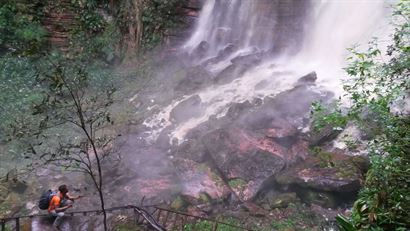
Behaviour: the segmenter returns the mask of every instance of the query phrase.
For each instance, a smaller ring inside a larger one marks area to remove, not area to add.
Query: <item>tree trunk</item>
[[[94,183],[98,184],[97,190],[98,190],[101,206],[102,211],[103,215],[103,219],[104,231],[106,231],[108,230],[107,223],[107,215],[105,209],[105,204],[103,192],[103,180],[101,164],[100,158],[97,151],[94,141],[91,137],[89,137],[95,156],[97,164],[98,176],[98,183],[96,182]]]
[[[101,188],[98,190],[101,204],[101,207],[103,215],[103,219],[104,231],[107,231],[108,230],[107,223],[107,216],[105,208],[104,197],[102,192],[102,188]]]
[[[128,57],[133,57],[139,50],[141,46],[142,37],[143,33],[142,14],[142,9],[143,1],[141,0],[129,0],[130,2],[130,10],[128,19],[130,20],[128,23],[128,27],[126,33],[126,34],[123,39],[123,49],[125,52],[125,56]]]

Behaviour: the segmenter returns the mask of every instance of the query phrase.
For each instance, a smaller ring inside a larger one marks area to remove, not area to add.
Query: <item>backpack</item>
[[[41,196],[38,203],[38,207],[42,210],[44,210],[48,209],[51,200],[56,194],[56,193],[49,189],[50,190],[45,191]]]

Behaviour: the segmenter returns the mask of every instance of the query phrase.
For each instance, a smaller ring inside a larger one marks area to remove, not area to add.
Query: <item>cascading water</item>
[[[389,39],[386,37],[390,34],[387,16],[389,13],[389,7],[395,0],[324,0],[322,1],[315,1],[315,6],[309,21],[309,32],[304,40],[302,48],[295,58],[294,56],[289,60],[295,65],[291,68],[307,69],[307,71],[315,70],[318,75],[318,82],[328,88],[340,93],[341,89],[341,80],[345,75],[344,69],[348,52],[347,48],[350,48],[356,45],[366,45],[371,38],[376,36],[383,39]]]
[[[224,116],[230,104],[251,101],[257,98],[271,97],[293,87],[297,79],[310,72],[316,71],[321,84],[334,87],[339,85],[346,54],[346,48],[351,46],[358,42],[363,42],[385,22],[384,16],[388,5],[384,0],[337,0],[309,1],[261,0],[257,1],[237,0],[222,1],[212,0],[206,0],[196,28],[192,35],[182,47],[183,52],[188,53],[190,58],[189,65],[198,65],[204,67],[212,76],[214,84],[193,93],[185,94],[182,98],[176,99],[155,116],[146,120],[145,125],[154,128],[151,137],[155,140],[165,127],[171,128],[169,136],[182,142],[187,132],[213,117],[218,118]],[[183,121],[176,123],[172,120],[172,112],[179,104],[195,96],[199,96],[200,112]]]
[[[210,47],[206,55],[209,57],[216,56],[227,44],[234,44],[241,49],[246,50],[252,47],[264,50],[271,49],[274,35],[274,27],[276,15],[273,9],[274,5],[269,1],[264,0],[260,1],[243,1],[239,0],[223,1],[210,0],[205,3],[202,15],[199,19],[198,28],[184,46],[191,54],[197,46],[202,42],[208,43]]]
[[[185,66],[176,68],[200,70],[193,73],[188,71],[184,79],[176,85],[171,73],[160,73],[160,82],[155,84],[154,89],[148,88],[145,93],[131,98],[130,102],[138,101],[137,105],[140,112],[146,104],[148,117],[136,130],[118,138],[117,145],[122,158],[106,167],[105,188],[111,190],[107,197],[112,205],[125,204],[145,196],[151,199],[169,200],[176,194],[188,195],[195,198],[210,197],[219,201],[229,198],[232,192],[243,202],[256,197],[269,180],[283,170],[290,162],[295,163],[299,157],[306,158],[308,147],[307,142],[300,138],[304,131],[303,126],[312,101],[328,97],[326,90],[335,91],[340,82],[347,47],[359,42],[365,42],[379,28],[384,28],[388,2],[381,0],[205,0],[197,25],[191,36],[180,49],[181,53],[178,57],[184,61]],[[165,81],[171,82],[165,95],[154,91]],[[230,187],[228,180],[239,180],[241,184],[239,188]],[[45,230],[38,221],[33,221],[33,230]],[[52,179],[66,183],[70,181],[56,176]],[[318,84],[312,84],[317,77],[311,71],[317,72]],[[302,76],[308,83],[299,83]],[[52,175],[45,171],[43,178]],[[173,145],[175,139],[179,145]],[[340,182],[339,175],[335,181]],[[162,142],[163,137],[169,138]]]

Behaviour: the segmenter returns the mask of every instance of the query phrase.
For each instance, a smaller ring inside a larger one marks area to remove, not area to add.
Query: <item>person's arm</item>
[[[55,211],[58,212],[63,211],[73,206],[70,204],[68,205],[63,207],[55,208]]]
[[[84,196],[79,195],[75,197],[73,197],[68,194],[66,194],[67,199],[72,200],[73,201],[81,198],[82,197]]]
[[[56,196],[53,196],[53,197],[50,204],[49,209],[49,211],[52,211],[53,210],[57,212],[64,211],[64,210],[69,208],[73,206],[72,205],[68,205],[63,207],[59,207],[60,205],[60,198]]]

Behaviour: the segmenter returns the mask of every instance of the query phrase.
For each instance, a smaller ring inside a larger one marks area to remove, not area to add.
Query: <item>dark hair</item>
[[[68,191],[68,189],[66,185],[63,185],[59,186],[58,190],[62,193],[67,193]]]

